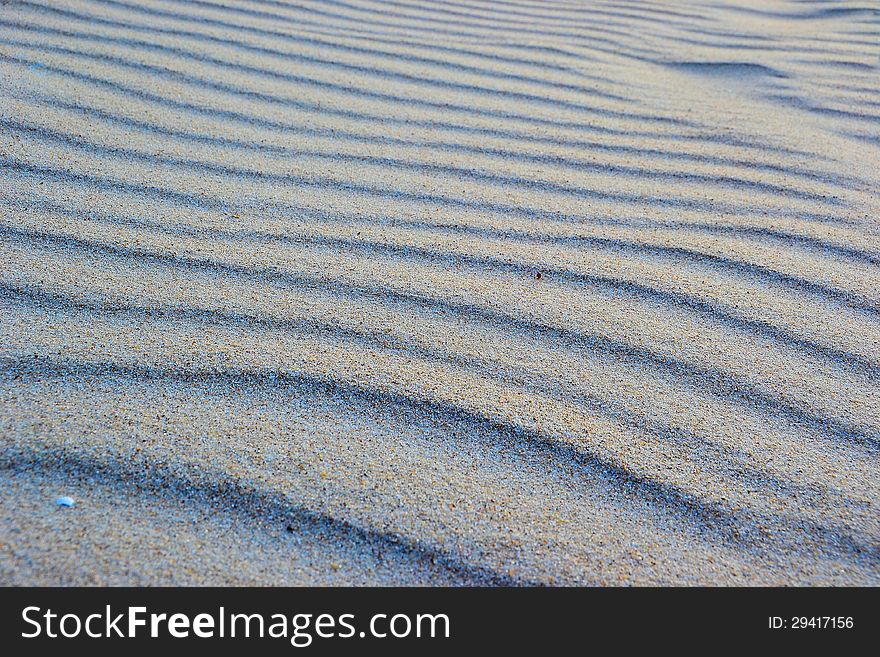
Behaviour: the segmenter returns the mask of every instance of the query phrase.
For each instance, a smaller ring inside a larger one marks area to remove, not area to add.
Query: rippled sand
[[[467,0],[3,0],[0,7],[0,584],[880,584],[880,11],[867,2],[742,2]],[[75,498],[72,509],[55,506],[59,494]]]

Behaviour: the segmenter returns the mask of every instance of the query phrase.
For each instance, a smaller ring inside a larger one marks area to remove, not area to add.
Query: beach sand
[[[0,584],[880,585],[880,11],[867,2],[478,0],[3,0],[0,17]]]

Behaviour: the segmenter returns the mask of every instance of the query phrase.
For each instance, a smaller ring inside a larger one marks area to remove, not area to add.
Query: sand
[[[685,2],[417,0],[3,0],[0,11],[0,584],[879,585],[880,577],[880,40],[877,9],[864,2],[778,1]]]

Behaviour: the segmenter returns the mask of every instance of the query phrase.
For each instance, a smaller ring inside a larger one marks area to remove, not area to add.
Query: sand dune
[[[0,584],[880,584],[880,11],[869,3],[812,0],[719,2],[527,0],[4,0],[0,5],[0,317]],[[75,498],[73,508],[55,507],[59,494]]]

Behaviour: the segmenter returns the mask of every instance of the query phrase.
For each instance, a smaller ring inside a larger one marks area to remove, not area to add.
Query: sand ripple
[[[876,12],[857,2],[626,2],[435,0],[8,0],[0,4],[0,474],[0,583],[269,584],[880,584],[880,196],[880,49]],[[57,495],[73,496],[76,507],[56,509]]]

